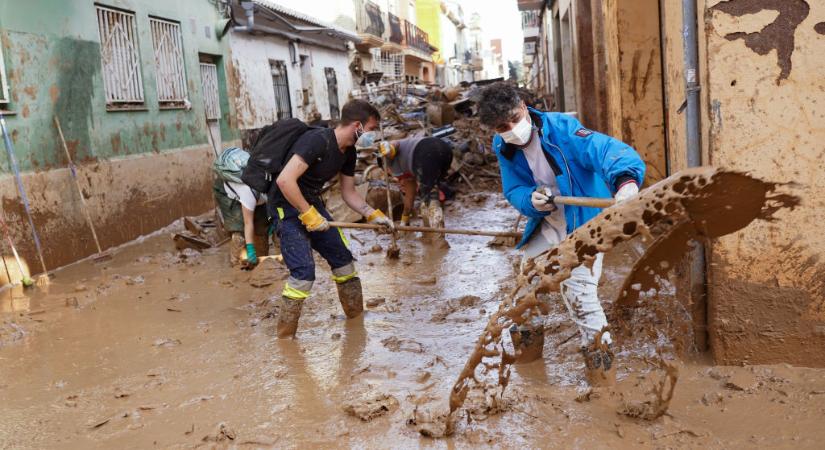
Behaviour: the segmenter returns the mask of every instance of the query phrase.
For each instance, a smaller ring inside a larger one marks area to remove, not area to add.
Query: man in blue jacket
[[[645,164],[635,150],[623,142],[585,128],[574,117],[560,113],[543,112],[527,107],[512,84],[501,82],[486,87],[480,94],[479,115],[481,123],[497,133],[493,140],[493,147],[499,161],[504,194],[511,205],[529,219],[518,247],[523,249],[522,267],[526,261],[550,250],[576,229],[601,212],[598,208],[558,205],[552,202],[553,196],[614,197],[618,203],[638,194],[645,172]],[[601,343],[594,342],[595,338],[608,324],[597,293],[602,267],[602,254],[598,254],[591,268],[582,265],[573,270],[569,279],[561,283],[561,296],[572,319],[579,328],[587,377],[591,384],[610,384],[615,377],[614,355],[610,349],[611,339],[609,332],[601,334]],[[519,334],[524,356],[540,357],[543,344],[543,329],[541,317],[510,332]]]

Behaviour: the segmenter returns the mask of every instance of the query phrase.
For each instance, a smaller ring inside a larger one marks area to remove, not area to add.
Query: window
[[[96,6],[101,47],[102,71],[107,107],[127,106],[131,104],[140,104],[144,103],[144,97],[137,42],[138,37],[135,22],[135,14],[98,6]]]
[[[157,80],[158,101],[161,106],[182,106],[187,99],[187,87],[183,56],[180,23],[150,17],[150,23],[157,74]]]
[[[383,78],[388,81],[400,81],[403,77],[403,55],[400,53],[393,53],[382,51],[378,48],[371,49],[373,58],[374,70],[383,73]]]
[[[271,74],[276,103],[277,109],[277,120],[292,117],[290,94],[286,66],[284,61],[270,61]]]
[[[340,113],[338,91],[338,86],[337,77],[334,68],[328,67],[324,69],[327,83],[328,99],[330,110],[330,118],[333,120],[340,120]]]
[[[8,103],[10,100],[10,94],[6,76],[2,49],[2,45],[0,45],[0,104]]]
[[[200,69],[203,91],[203,96],[207,120],[216,120],[220,119],[220,114],[219,94],[217,68],[216,64],[200,62]]]

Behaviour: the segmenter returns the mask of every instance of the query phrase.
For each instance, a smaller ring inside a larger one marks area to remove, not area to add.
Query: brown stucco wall
[[[803,197],[803,205],[795,210],[781,212],[777,223],[758,222],[739,233],[720,239],[712,245],[709,287],[709,328],[712,351],[717,362],[728,364],[786,362],[799,365],[825,367],[825,245],[821,230],[825,217],[825,77],[825,36],[818,31],[825,27],[825,2],[810,0],[709,0],[705,11],[708,76],[704,88],[708,99],[709,151],[711,164],[749,172],[761,178],[798,184],[797,193]]]
[[[662,71],[660,46],[659,9],[657,0],[621,0],[617,4],[618,42],[620,59],[622,108],[622,139],[637,149],[647,164],[646,184],[651,184],[662,179],[666,176],[663,104]]]
[[[213,207],[211,187],[211,165],[214,158],[213,150],[208,146],[194,146],[186,149],[82,164],[78,170],[80,184],[85,194],[103,249],[118,245],[154,231],[185,215],[201,214]],[[67,168],[47,171],[23,173],[23,181],[34,212],[34,221],[42,243],[47,269],[52,269],[83,258],[96,252],[91,233],[83,215],[77,191]],[[0,195],[2,210],[11,229],[15,245],[34,273],[42,272],[23,207],[19,199],[13,177],[4,175],[0,180]]]

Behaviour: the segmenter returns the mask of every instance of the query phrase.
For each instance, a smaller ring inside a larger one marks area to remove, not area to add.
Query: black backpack
[[[263,128],[260,132],[251,150],[248,162],[241,176],[241,180],[255,191],[265,193],[269,192],[273,181],[284,167],[290,149],[301,135],[313,128],[296,118],[286,118],[278,121]]]

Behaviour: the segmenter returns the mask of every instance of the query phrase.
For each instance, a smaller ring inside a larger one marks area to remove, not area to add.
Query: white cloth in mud
[[[239,201],[247,210],[254,211],[257,205],[262,205],[266,203],[266,196],[262,194],[258,194],[245,184],[226,181],[224,188],[228,197],[231,199]]]
[[[582,346],[587,345],[608,323],[597,292],[598,283],[601,276],[603,255],[599,253],[592,265],[592,269],[582,265],[572,269],[570,278],[561,283],[561,295],[570,316],[579,329]],[[529,260],[553,248],[567,236],[563,205],[557,205],[559,209],[546,217],[541,226],[540,232],[534,234],[523,250],[522,267]],[[559,191],[553,171],[542,152],[540,139],[535,129],[531,142],[523,150],[537,186],[549,186],[554,194],[558,195]],[[602,341],[608,344],[612,342],[611,334],[607,332],[602,335]]]

